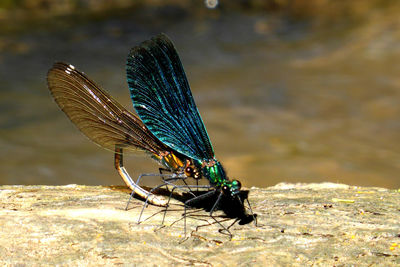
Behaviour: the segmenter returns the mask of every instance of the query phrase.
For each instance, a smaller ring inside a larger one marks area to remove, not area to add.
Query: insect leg
[[[256,227],[257,225],[257,214],[254,214],[249,201],[250,200],[246,199],[248,204],[248,207],[250,211],[250,213],[253,218],[253,220]]]
[[[186,201],[185,200],[184,207],[184,235],[186,238],[186,211],[188,207],[191,207],[191,203],[193,204],[203,199],[213,195],[216,192],[213,190],[199,196],[192,198]]]
[[[164,186],[168,189],[168,185],[174,185],[168,180],[173,180],[184,179],[184,177],[181,177],[175,174],[143,174],[139,177],[144,176],[160,176],[163,180],[165,182],[153,188],[149,191],[149,196],[151,196],[153,192],[160,188]],[[146,207],[148,202],[150,202],[149,198],[148,197],[145,199],[145,203],[144,203],[138,219],[138,225],[141,221],[141,218],[145,208]],[[168,208],[168,205],[170,201],[172,194],[172,192],[171,192],[169,197],[164,206],[165,208],[162,224],[164,223],[165,214]]]
[[[226,232],[230,237],[232,240],[232,235],[228,228],[227,228],[218,221],[213,215],[214,210],[216,209],[221,198],[223,194],[221,191],[216,201],[210,211],[210,217],[222,227],[223,228],[218,231],[221,233],[223,233],[223,231],[227,231]]]

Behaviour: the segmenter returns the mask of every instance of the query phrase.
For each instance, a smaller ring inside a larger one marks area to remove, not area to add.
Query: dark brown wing
[[[114,151],[116,144],[126,150],[143,150],[154,154],[158,154],[163,151],[168,150],[157,138],[155,138],[138,117],[123,107],[85,75],[77,70],[71,65],[63,63],[55,63],[48,73],[47,80],[49,89],[56,102],[74,124],[92,141],[105,148]]]

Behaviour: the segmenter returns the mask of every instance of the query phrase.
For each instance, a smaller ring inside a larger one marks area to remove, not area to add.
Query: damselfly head
[[[232,195],[234,195],[238,194],[241,188],[241,184],[240,181],[236,180],[233,180],[231,183],[231,188],[230,190]]]
[[[221,188],[223,194],[233,197],[237,196],[239,193],[241,188],[241,184],[240,181],[236,180],[234,180],[230,181],[226,180]]]

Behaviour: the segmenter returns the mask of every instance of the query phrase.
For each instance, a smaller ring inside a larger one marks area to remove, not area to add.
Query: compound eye
[[[192,167],[186,167],[185,172],[185,174],[189,177],[193,177],[193,171],[194,171]]]
[[[232,182],[232,186],[238,190],[242,189],[241,188],[241,182],[237,180],[233,180]]]

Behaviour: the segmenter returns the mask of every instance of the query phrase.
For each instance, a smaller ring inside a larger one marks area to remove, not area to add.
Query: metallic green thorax
[[[196,163],[202,170],[202,175],[209,180],[210,184],[218,188],[226,189],[232,197],[238,193],[239,193],[241,186],[240,182],[236,180],[230,181],[227,176],[225,171],[221,163],[215,159],[209,162],[197,160]]]
[[[202,172],[203,176],[207,178],[212,185],[219,187],[225,184],[225,183],[228,179],[227,177],[224,169],[219,161],[216,161],[213,165],[205,164],[201,161],[198,161],[199,165],[202,166]]]

